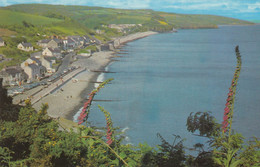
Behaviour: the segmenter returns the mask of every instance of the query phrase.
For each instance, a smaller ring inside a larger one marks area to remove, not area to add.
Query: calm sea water
[[[259,129],[260,125],[260,25],[256,26],[223,26],[218,29],[181,30],[177,33],[168,33],[155,35],[129,43],[124,47],[122,52],[128,54],[120,54],[119,61],[110,65],[108,70],[116,73],[105,74],[105,78],[114,78],[115,80],[104,88],[95,98],[99,100],[116,100],[112,102],[96,102],[92,107],[92,111],[89,118],[93,125],[101,126],[105,126],[105,119],[102,113],[97,109],[97,103],[110,112],[115,126],[118,126],[125,130],[127,138],[126,142],[131,143],[136,145],[140,142],[146,142],[151,145],[160,144],[160,141],[155,134],[159,133],[169,141],[173,140],[172,134],[180,135],[182,138],[186,138],[185,145],[191,145],[204,140],[189,133],[186,129],[186,120],[191,112],[206,111],[211,111],[220,124],[222,119],[228,91],[236,65],[236,61],[234,49],[236,45],[240,45],[240,50],[242,57],[242,71],[239,81],[234,114],[234,129],[241,133],[246,137],[256,136],[260,138],[260,133]]]

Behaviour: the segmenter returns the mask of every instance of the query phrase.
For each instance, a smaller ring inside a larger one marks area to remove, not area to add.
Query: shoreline
[[[79,81],[75,83],[71,80],[69,81],[61,87],[62,89],[56,91],[56,92],[45,97],[38,102],[32,106],[38,111],[43,103],[48,103],[49,107],[47,111],[49,116],[55,118],[59,118],[61,117],[73,121],[73,117],[79,110],[83,105],[86,100],[87,95],[95,88],[95,82],[97,82],[98,76],[102,74],[106,67],[107,67],[114,61],[113,58],[118,57],[114,55],[119,51],[122,46],[128,42],[132,41],[152,35],[157,34],[157,32],[148,31],[148,32],[137,33],[115,39],[115,44],[117,41],[118,46],[115,46],[116,50],[114,51],[106,51],[96,52],[90,57],[85,58],[83,57],[79,59],[71,64],[73,66],[77,66],[86,67],[87,71],[73,77]],[[94,71],[102,71],[100,72],[92,72]]]

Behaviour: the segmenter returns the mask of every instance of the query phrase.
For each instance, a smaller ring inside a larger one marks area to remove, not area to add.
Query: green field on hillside
[[[40,4],[24,4],[22,5],[14,5],[6,7],[6,9],[33,14],[45,16],[51,16],[55,11],[55,15],[67,17],[79,22],[92,29],[96,28],[103,24],[143,24],[149,27],[161,26],[160,22],[164,25],[169,25],[175,28],[198,28],[213,27],[217,27],[217,25],[227,24],[231,25],[236,24],[252,24],[252,23],[245,21],[225,17],[208,15],[195,15],[175,14],[171,13],[159,12],[151,10],[142,10],[144,9],[136,10],[117,9],[97,7],[77,6],[52,5]],[[164,22],[167,24],[162,23]]]
[[[0,8],[0,24],[3,25],[7,25],[20,24],[24,21],[28,22],[34,25],[42,25],[49,24],[62,21],[62,20],[57,19],[53,18],[43,17],[45,16],[39,16],[31,14],[25,13],[17,12],[6,10],[1,10]]]

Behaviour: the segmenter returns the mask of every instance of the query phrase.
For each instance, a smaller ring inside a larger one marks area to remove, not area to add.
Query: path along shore
[[[94,85],[96,81],[98,76],[102,72],[92,72],[95,71],[104,71],[105,67],[112,61],[111,58],[116,57],[113,55],[117,52],[109,51],[105,52],[98,52],[94,53],[91,57],[85,58],[81,58],[75,62],[70,65],[77,66],[86,67],[87,70],[74,77],[78,82],[73,82],[73,80],[68,81],[67,83],[62,86],[62,90],[60,89],[53,93],[43,98],[33,105],[36,110],[40,109],[42,104],[48,103],[49,107],[48,111],[48,115],[54,118],[58,118],[62,117],[73,121],[73,116],[83,104],[86,100],[86,96],[94,89]],[[115,48],[119,48],[123,44],[127,42],[142,38],[151,35],[156,34],[156,32],[148,31],[150,32],[143,32],[137,33],[122,37],[114,40],[118,42]]]

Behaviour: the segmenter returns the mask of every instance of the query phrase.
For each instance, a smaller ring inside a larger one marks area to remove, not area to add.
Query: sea
[[[159,133],[171,144],[174,139],[174,135],[179,135],[181,139],[185,139],[184,144],[189,147],[197,143],[206,143],[207,138],[199,137],[187,131],[186,122],[190,113],[210,111],[218,123],[221,124],[228,92],[236,66],[235,48],[238,44],[242,58],[242,68],[240,77],[238,82],[233,121],[233,129],[244,136],[248,142],[253,136],[260,137],[260,25],[254,25],[252,26],[221,26],[217,29],[200,29],[180,30],[176,33],[161,33],[131,42],[122,47],[114,62],[107,67],[106,70],[113,73],[106,73],[99,76],[98,81],[102,81],[109,78],[115,78],[110,84],[106,85],[95,97],[97,101],[93,103],[88,121],[94,126],[105,127],[105,118],[102,112],[97,108],[98,104],[110,112],[114,127],[119,127],[125,138],[124,143],[136,145],[140,143],[147,143],[153,147],[161,143],[157,135]]]

